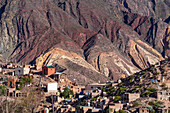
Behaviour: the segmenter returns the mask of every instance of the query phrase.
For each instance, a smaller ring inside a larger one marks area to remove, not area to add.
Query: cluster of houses
[[[68,79],[64,71],[60,72],[57,72],[55,67],[51,66],[43,66],[40,73],[36,70],[36,66],[26,65],[22,66],[10,64],[4,65],[0,67],[0,85],[6,85],[7,87],[7,93],[6,95],[12,98],[13,97],[25,97],[29,94],[26,92],[24,92],[20,89],[21,85],[20,83],[21,77],[29,77],[32,79],[36,79],[37,84],[31,83],[26,84],[26,87],[31,87],[32,84],[43,89],[44,96],[51,101],[48,101],[54,106],[47,105],[42,109],[39,110],[40,113],[44,112],[45,113],[49,113],[49,111],[65,113],[71,112],[72,113],[100,113],[107,112],[111,113],[123,111],[123,112],[132,113],[148,113],[150,112],[150,108],[144,105],[143,106],[141,105],[137,107],[134,107],[134,102],[141,99],[141,94],[139,93],[130,93],[126,92],[121,95],[119,95],[120,100],[114,101],[118,97],[115,95],[108,95],[107,89],[110,90],[109,88],[111,87],[116,88],[121,88],[117,86],[122,82],[119,79],[117,83],[110,81],[106,83],[95,83],[89,84],[85,86],[81,85],[78,85],[74,82]],[[170,94],[169,90],[159,90],[154,93],[155,97],[158,101],[166,101],[170,102]],[[66,90],[64,89],[69,88],[73,93],[69,94],[68,98],[64,98],[61,94]],[[170,111],[169,106],[168,104],[166,108],[158,109],[160,113],[169,113]]]

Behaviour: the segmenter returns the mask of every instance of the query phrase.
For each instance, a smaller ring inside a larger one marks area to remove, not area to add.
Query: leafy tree
[[[167,85],[164,83],[162,83],[161,87],[165,87]]]
[[[120,99],[121,101],[121,97],[119,96],[115,96],[115,98],[113,100],[114,103],[119,101]]]
[[[134,75],[130,76],[129,82],[132,82],[134,80],[134,76],[132,76]]]
[[[156,112],[158,108],[160,108],[163,103],[164,102],[157,101],[159,102],[149,102],[149,106],[150,104]]]
[[[151,92],[154,92],[158,90],[155,88],[148,88],[147,90]]]
[[[117,94],[121,94],[125,93],[126,89],[127,88],[120,88],[117,93]]]
[[[145,93],[142,93],[142,96],[145,97],[149,97],[151,93],[150,91],[146,91]]]
[[[134,104],[133,102],[133,107],[136,107],[140,105],[138,104],[140,103],[136,102]]]
[[[74,94],[72,90],[67,87],[64,89],[64,93],[63,91],[62,96],[65,98],[69,98],[69,95],[73,95]]]
[[[30,76],[25,76],[27,77],[22,77],[20,80],[20,86],[23,87],[27,84],[29,84],[33,81],[32,80]]]
[[[96,101],[98,99],[96,98],[91,98],[91,101]]]
[[[127,113],[127,112],[123,110],[119,110],[119,113]]]
[[[4,85],[0,85],[0,96],[7,94],[6,93],[6,89]]]

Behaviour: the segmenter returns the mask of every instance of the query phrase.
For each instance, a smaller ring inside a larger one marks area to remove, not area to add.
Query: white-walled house
[[[58,86],[57,82],[53,82],[51,83],[47,83],[47,92],[57,92],[57,84]]]
[[[28,67],[18,67],[20,68],[16,68],[15,71],[15,75],[19,75],[17,76],[29,74],[30,70],[30,68]]]
[[[0,74],[2,71],[2,67],[0,67]]]

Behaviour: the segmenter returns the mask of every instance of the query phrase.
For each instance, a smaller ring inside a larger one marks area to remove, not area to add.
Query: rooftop
[[[52,66],[47,66],[47,68],[55,68]]]

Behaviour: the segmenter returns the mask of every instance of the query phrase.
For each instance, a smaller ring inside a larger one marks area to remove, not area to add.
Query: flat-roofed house
[[[42,69],[42,75],[51,75],[55,73],[55,68],[52,66],[43,66]]]
[[[47,92],[57,92],[57,84],[58,86],[57,82],[49,82],[51,83],[47,83]]]
[[[158,100],[161,100],[170,101],[170,92],[169,92],[165,90],[163,91],[159,91],[155,92],[155,95]]]
[[[7,86],[11,88],[15,88],[16,86],[17,78],[8,78],[7,81]]]
[[[140,98],[140,94],[138,93],[125,93],[123,96],[123,101],[128,103],[134,101],[139,98]]]
[[[114,113],[116,110],[116,112],[123,109],[123,104],[119,103],[110,103],[109,106],[109,113]]]
[[[85,90],[88,91],[93,91],[95,89],[100,89],[107,84],[103,83],[105,84],[97,83],[92,83],[94,84],[90,84],[85,87]]]
[[[21,76],[19,75],[25,75],[30,73],[30,68],[28,67],[19,67],[15,69],[15,75]]]

